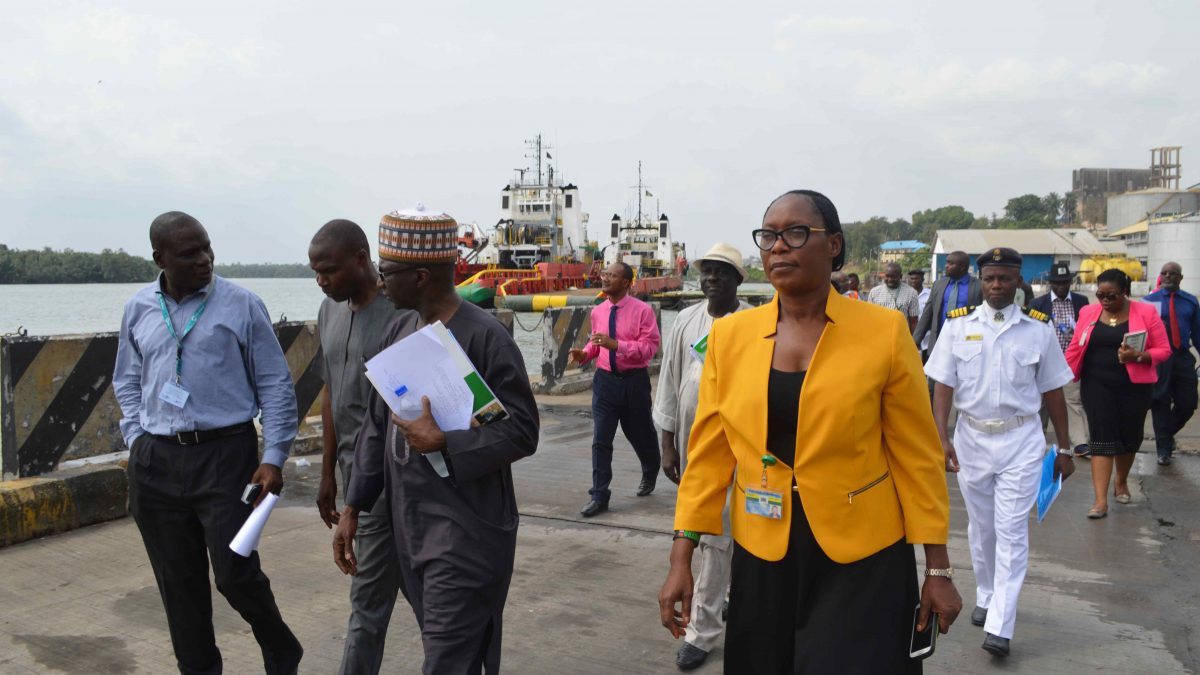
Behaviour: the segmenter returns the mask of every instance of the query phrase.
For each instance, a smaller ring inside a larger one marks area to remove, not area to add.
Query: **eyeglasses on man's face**
[[[384,271],[381,265],[377,265],[377,268],[380,280],[386,282],[389,277],[394,275],[416,270],[421,268],[414,266],[412,266],[395,269],[395,268]]]
[[[780,238],[789,248],[796,249],[803,247],[807,242],[812,231],[826,232],[826,228],[822,228],[799,225],[779,231],[771,229],[755,229],[752,234],[756,245],[760,250],[767,251],[771,250]]]

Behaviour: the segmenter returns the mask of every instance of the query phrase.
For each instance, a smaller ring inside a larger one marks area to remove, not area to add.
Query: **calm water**
[[[127,284],[0,285],[0,334],[12,333],[20,329],[32,336],[118,331],[125,302],[145,283]],[[323,295],[312,279],[236,279],[232,281],[247,288],[263,298],[273,322],[285,318],[290,321],[315,320]],[[514,326],[514,336],[525,358],[528,371],[539,377],[542,348],[542,327],[537,325],[542,315],[531,313],[517,313],[518,325]],[[676,313],[668,310],[663,315],[664,331],[669,330]],[[522,326],[533,330],[529,333]]]

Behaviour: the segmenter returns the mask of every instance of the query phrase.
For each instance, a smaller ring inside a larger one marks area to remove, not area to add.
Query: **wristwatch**
[[[928,577],[932,576],[943,577],[949,580],[953,580],[954,571],[954,567],[948,567],[946,568],[929,568],[924,571],[925,576]]]
[[[1062,455],[1074,457],[1074,453],[1073,449],[1060,447],[1055,450],[1058,455]]]

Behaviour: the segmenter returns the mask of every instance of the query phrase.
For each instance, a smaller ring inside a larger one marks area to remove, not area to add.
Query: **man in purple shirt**
[[[584,348],[570,350],[570,360],[583,365],[599,357],[593,385],[593,416],[594,426],[592,452],[593,486],[590,491],[591,499],[580,512],[586,518],[607,510],[611,493],[613,441],[619,423],[638,456],[642,469],[642,478],[637,491],[638,497],[649,495],[654,489],[660,462],[659,444],[652,418],[651,385],[647,367],[658,349],[661,338],[654,311],[650,306],[628,294],[633,278],[632,268],[627,263],[615,262],[600,275],[607,301],[593,307],[591,314],[592,335]]]

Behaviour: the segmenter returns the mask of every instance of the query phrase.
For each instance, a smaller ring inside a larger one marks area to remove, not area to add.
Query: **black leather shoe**
[[[1158,465],[1162,466],[1166,466],[1171,464],[1172,459],[1170,454],[1159,454],[1157,460]]]
[[[678,651],[676,658],[676,664],[679,669],[683,671],[688,671],[700,667],[704,663],[708,656],[707,652],[685,641]]]
[[[587,503],[581,510],[580,512],[583,517],[591,517],[608,510],[608,503],[592,500]]]
[[[973,625],[980,627],[984,626],[986,622],[987,612],[988,612],[987,608],[983,608],[976,606],[971,613],[970,620]]]
[[[643,497],[649,495],[654,491],[656,484],[656,479],[643,479],[640,483],[636,494],[639,497]]]
[[[997,657],[1005,657],[1009,655],[1010,649],[1010,640],[986,632],[987,634],[981,648]]]

